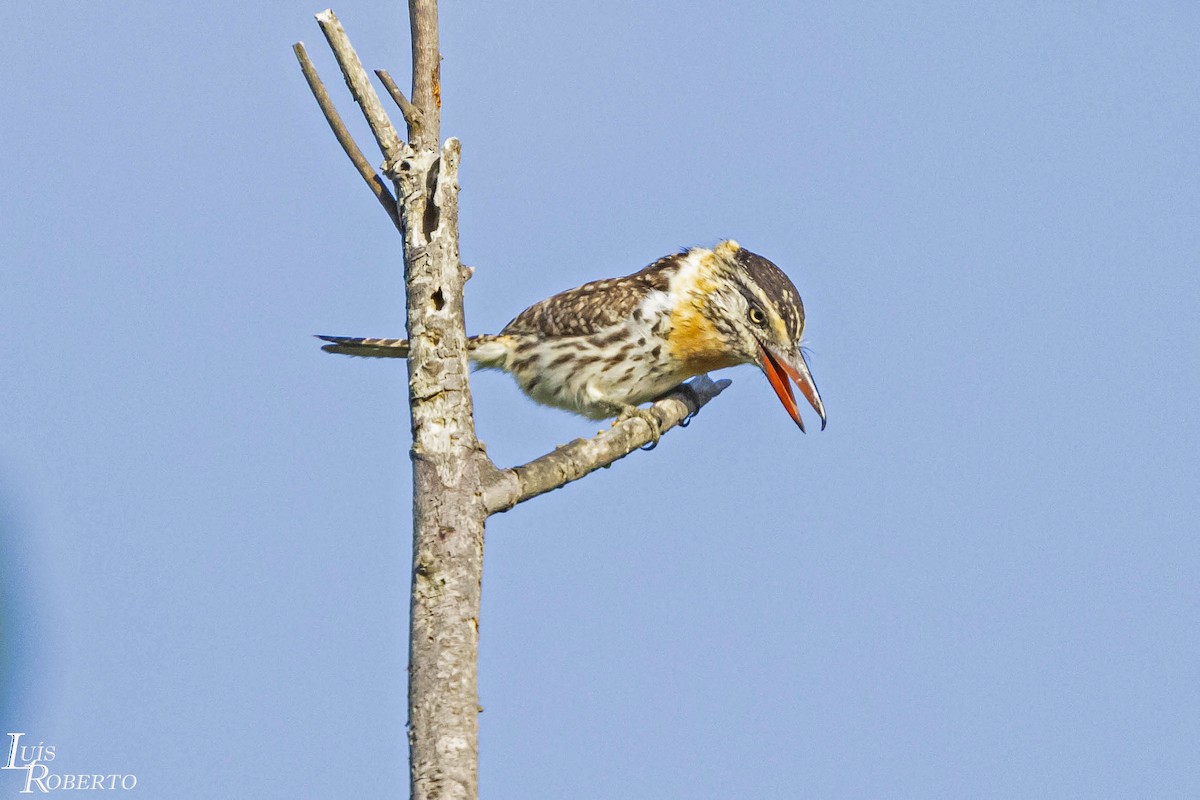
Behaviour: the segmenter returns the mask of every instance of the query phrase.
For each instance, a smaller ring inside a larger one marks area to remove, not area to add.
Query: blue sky
[[[688,428],[592,477],[493,519],[488,529],[481,638],[481,783],[485,797],[1185,797],[1200,794],[1198,461],[1200,184],[1200,11],[1190,3],[820,4],[443,2],[443,133],[462,138],[462,257],[477,270],[467,289],[468,329],[493,332],[532,301],[591,279],[628,273],[677,248],[733,237],[787,270],[806,299],[811,366],[829,412],[829,429],[800,435],[754,368],[726,371],[735,384]],[[0,355],[0,724],[56,747],[59,771],[134,773],[143,798],[403,796],[410,479],[403,365],[322,355],[311,333],[395,335],[404,329],[399,239],[328,133],[289,50],[304,39],[347,119],[353,111],[311,15],[321,7],[271,1],[234,8],[134,2],[116,4],[18,3],[0,59],[6,127],[0,155],[0,313],[9,337]],[[478,430],[499,464],[518,464],[597,426],[531,403],[502,374],[474,377]],[[397,2],[335,6],[365,62],[407,81],[407,20]],[[1,772],[0,797],[18,792],[18,773]]]

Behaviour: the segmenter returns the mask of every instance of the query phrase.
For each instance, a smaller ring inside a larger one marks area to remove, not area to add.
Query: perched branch
[[[578,439],[522,466],[500,471],[494,481],[485,489],[484,502],[490,514],[505,511],[526,500],[561,487],[617,460],[652,441],[653,437],[648,421],[636,417],[625,420],[591,439]],[[660,431],[664,432],[684,422],[730,385],[731,381],[724,379],[715,382],[703,375],[685,384],[651,406],[650,410],[660,421]]]
[[[339,143],[375,196],[388,214],[397,229],[401,231],[401,223],[395,198],[387,186],[369,163],[345,126],[314,66],[308,56],[302,43],[297,42],[293,48],[307,82],[326,119]]]
[[[421,122],[421,112],[407,98],[386,70],[378,69],[375,73],[401,111],[409,127],[411,136],[413,131]]]
[[[354,50],[342,25],[331,9],[326,9],[315,16],[338,62],[349,90],[362,111],[386,160],[396,160],[405,147],[382,105],[357,54]]]

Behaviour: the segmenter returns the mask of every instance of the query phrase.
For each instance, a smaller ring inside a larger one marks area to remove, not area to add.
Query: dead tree
[[[603,468],[653,440],[649,422],[635,416],[590,439],[576,440],[522,466],[501,469],[489,459],[474,430],[463,308],[463,289],[470,272],[459,261],[458,214],[459,140],[441,141],[437,0],[409,0],[413,73],[410,101],[384,70],[375,74],[399,108],[407,127],[407,138],[398,135],[336,15],[329,9],[315,15],[355,101],[359,104],[383,156],[382,178],[368,162],[344,125],[301,42],[293,46],[303,73],[337,139],[402,236],[406,290],[413,475],[413,556],[408,694],[411,798],[477,798],[477,681],[478,629],[485,521],[491,515]],[[729,384],[701,377],[651,406],[663,433],[685,421]]]

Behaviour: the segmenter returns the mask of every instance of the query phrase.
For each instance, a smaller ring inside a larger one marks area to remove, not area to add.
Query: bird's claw
[[[615,425],[630,419],[636,418],[644,420],[647,424],[651,432],[651,441],[639,449],[650,451],[656,447],[662,435],[658,419],[650,409],[633,406],[629,406],[624,409],[613,424]]]

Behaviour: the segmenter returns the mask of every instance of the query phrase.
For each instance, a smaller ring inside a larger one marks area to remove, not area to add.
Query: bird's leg
[[[658,419],[650,409],[632,405],[623,407],[619,415],[613,424],[614,426],[629,419],[637,418],[645,421],[650,429],[652,437],[649,447],[644,449],[652,449],[656,447],[661,437],[660,424]]]

